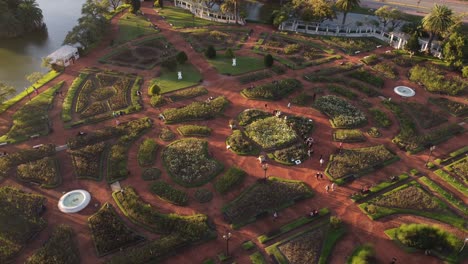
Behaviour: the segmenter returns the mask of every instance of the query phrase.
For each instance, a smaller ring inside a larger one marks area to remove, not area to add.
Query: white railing
[[[182,8],[188,10],[197,17],[207,20],[223,23],[229,23],[236,24],[236,16],[231,13],[223,13],[218,11],[212,10],[210,8],[203,6],[203,4],[198,2],[194,2],[189,0],[174,0],[174,6]],[[238,15],[237,18],[237,24],[245,25],[245,20]]]

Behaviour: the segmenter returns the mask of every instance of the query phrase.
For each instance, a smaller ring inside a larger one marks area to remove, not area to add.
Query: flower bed
[[[450,224],[459,228],[465,229],[466,222],[448,208],[446,203],[422,189],[420,185],[414,181],[412,181],[380,195],[358,206],[370,219],[375,220],[389,215],[398,214],[412,214],[430,218]]]
[[[443,168],[446,170],[457,177],[461,179],[463,182],[468,183],[468,156],[465,157],[446,166]]]
[[[161,174],[161,170],[157,168],[145,168],[142,173],[142,176],[143,180],[148,181],[156,180],[160,178]]]
[[[2,227],[0,231],[0,236],[2,239],[2,249],[0,252],[0,263],[11,263],[24,245],[46,226],[46,221],[40,216],[45,208],[46,198],[40,195],[28,193],[18,189],[10,187],[0,187],[0,226]]]
[[[442,93],[452,95],[457,95],[465,93],[468,88],[468,81],[464,80],[460,77],[448,78],[444,75],[447,74],[434,67],[427,67],[417,65],[410,69],[409,74],[409,79],[414,82],[419,82],[423,84],[426,90],[430,92],[436,93]]]
[[[154,139],[147,138],[141,143],[139,147],[137,156],[138,158],[138,162],[140,166],[150,166],[154,164],[156,157],[156,152],[159,147],[155,141],[154,140]]]
[[[186,125],[184,126],[179,126],[177,129],[178,132],[183,136],[189,137],[192,136],[197,136],[206,137],[211,135],[211,133],[212,129],[208,127],[204,126],[192,125]]]
[[[331,92],[342,96],[348,98],[346,99],[354,100],[356,99],[358,95],[355,93],[344,87],[331,84],[329,84],[328,86],[327,84],[327,89]]]
[[[375,263],[375,251],[373,246],[369,244],[365,244],[359,246],[354,249],[352,254],[348,259],[346,263],[347,264],[356,264],[360,263],[364,264],[369,263]]]
[[[360,69],[360,70],[355,71],[348,74],[348,76],[364,82],[372,85],[379,88],[382,88],[384,84],[384,79],[381,78],[372,73],[365,70]]]
[[[303,138],[311,133],[314,127],[314,123],[312,119],[306,117],[298,116],[288,116],[287,120],[287,124],[295,131],[298,136],[300,135]]]
[[[319,38],[327,44],[337,48],[343,51],[348,54],[355,54],[356,51],[364,52],[369,51],[375,50],[377,45],[387,44],[383,42],[374,38],[368,37],[357,38],[351,37],[326,37],[321,37]]]
[[[21,181],[38,183],[44,188],[54,188],[61,184],[61,177],[60,173],[58,169],[58,162],[55,158],[49,157],[45,157],[45,158],[19,165],[17,168],[17,176]]]
[[[390,118],[388,118],[387,114],[379,109],[373,108],[374,109],[369,109],[369,111],[377,125],[379,127],[387,128],[391,126],[392,124],[392,122]]]
[[[8,172],[12,169],[21,164],[23,164],[41,159],[45,157],[51,156],[55,154],[55,145],[50,144],[46,144],[38,148],[21,150],[10,154],[1,158],[0,161],[0,176],[5,177],[9,175]]]
[[[357,202],[369,196],[377,193],[385,189],[387,189],[396,184],[408,179],[410,177],[408,174],[404,173],[398,176],[393,176],[392,175],[393,179],[388,179],[373,185],[369,190],[367,193],[357,192],[351,195],[351,199],[355,202]]]
[[[293,79],[284,79],[272,83],[256,86],[252,88],[247,88],[242,90],[241,93],[244,96],[249,99],[275,100],[280,100],[284,98],[293,92],[303,87],[299,80]]]
[[[245,41],[246,41],[249,34],[249,29],[245,28],[229,27],[216,27],[212,28],[204,28],[190,29],[182,30],[182,36],[188,41],[195,51],[199,52],[203,52],[207,46],[211,45],[217,50],[224,50],[228,48],[235,49],[240,48]]]
[[[7,133],[0,137],[0,143],[7,142],[11,144],[14,143],[18,143],[22,141],[28,140],[31,135],[48,135],[50,131],[50,125],[48,113],[52,105],[57,91],[63,86],[64,82],[61,82],[34,97],[27,103],[20,107],[13,115],[13,124]]]
[[[360,130],[354,129],[338,129],[333,132],[333,139],[334,141],[351,143],[352,142],[362,142],[366,140],[365,136],[363,134]]]
[[[258,119],[261,119],[265,117],[271,116],[271,114],[267,112],[257,109],[247,109],[243,111],[237,116],[237,120],[239,124],[239,125],[244,126],[249,124]]]
[[[424,250],[429,250],[436,256],[447,263],[457,263],[463,259],[463,255],[459,251],[463,245],[463,241],[455,235],[436,226],[432,226],[424,224],[403,224],[396,228],[385,230],[385,234],[399,245],[403,245],[406,249],[406,250],[411,252],[415,249],[423,251]]]
[[[114,199],[124,214],[133,222],[153,232],[161,234],[180,234],[181,236],[193,241],[209,238],[212,231],[207,221],[208,219],[206,215],[200,214],[196,214],[184,216],[175,213],[167,214],[162,214],[150,204],[141,199],[132,187],[125,187],[122,192],[114,192],[112,195]]]
[[[468,105],[466,104],[460,103],[453,101],[450,100],[446,98],[441,97],[435,98],[437,97],[433,97],[428,99],[428,101],[436,105],[450,113],[451,115],[459,117],[462,117],[468,114]]]
[[[396,79],[398,76],[398,72],[394,66],[393,63],[387,62],[381,62],[372,67],[375,71],[380,72],[385,78],[392,79]]]
[[[301,92],[296,96],[291,99],[291,103],[297,105],[302,106],[306,106],[310,103],[312,102],[313,97],[305,92]]]
[[[382,145],[370,147],[353,149],[343,149],[340,155],[333,156],[326,169],[326,174],[330,176],[334,180],[340,179],[352,174],[362,175],[373,170],[374,167],[379,167],[398,159],[398,157],[393,154]]]
[[[179,90],[175,92],[168,95],[166,96],[173,102],[192,98],[207,94],[208,90],[206,88],[199,86],[201,87],[186,88],[188,89]]]
[[[406,107],[408,111],[407,112],[411,114],[421,127],[425,129],[431,128],[439,125],[447,121],[447,120],[442,114],[434,112],[429,108],[425,105],[414,102],[407,102],[409,103],[405,103],[405,108]]]
[[[365,124],[367,121],[365,115],[359,109],[355,107],[345,100],[335,96],[327,95],[319,98],[315,101],[314,106],[322,112],[331,118],[332,125],[336,128],[351,128],[358,127]]]
[[[74,231],[71,227],[64,225],[58,225],[54,230],[52,234],[45,244],[34,253],[27,259],[27,264],[61,263],[74,264],[79,264],[80,262],[79,252]]]
[[[300,161],[304,161],[307,157],[307,150],[306,146],[302,143],[300,143],[289,147],[282,149],[274,151],[273,153],[268,155],[271,158],[280,163],[287,165],[298,165],[294,162],[298,160]]]
[[[253,122],[245,127],[245,131],[246,135],[262,147],[268,149],[279,148],[288,145],[297,140],[297,136],[294,130],[288,125],[286,120],[276,117],[268,117]]]
[[[197,189],[194,194],[194,198],[197,202],[202,203],[206,203],[212,200],[213,196],[213,194],[210,190],[206,189]]]
[[[274,76],[283,74],[286,72],[286,68],[282,66],[273,65],[270,69],[268,69],[251,73],[243,75],[237,78],[238,81],[242,84],[247,84],[253,82],[259,81],[265,79],[270,78]]]
[[[177,205],[184,206],[188,204],[188,197],[186,193],[180,190],[174,188],[169,184],[165,182],[158,181],[152,184],[150,189],[152,193],[160,197],[161,199],[174,204]]]
[[[468,215],[468,208],[462,200],[458,198],[448,191],[441,187],[433,181],[428,178],[424,176],[419,179],[419,180],[432,191],[436,193],[442,197],[449,203],[454,207],[461,211],[465,216]]]
[[[225,97],[218,97],[208,102],[194,102],[181,108],[171,108],[164,110],[162,114],[165,116],[164,122],[169,124],[172,123],[201,120],[205,120],[214,118],[222,113],[229,102]]]
[[[229,150],[230,150],[239,155],[256,155],[259,153],[259,149],[246,138],[242,131],[238,130],[234,130],[230,136],[226,139],[226,145],[229,146]]]
[[[86,146],[82,148],[75,150],[67,150],[71,157],[75,175],[79,179],[85,179],[98,180],[98,181],[102,179],[103,161],[105,156],[104,151],[106,148],[106,144],[103,142],[95,144]]]
[[[303,182],[270,177],[267,181],[256,183],[244,191],[234,200],[223,207],[223,212],[226,219],[228,221],[236,228],[240,227],[256,220],[257,217],[261,215],[272,213],[292,205],[296,201],[307,198],[312,197],[313,193],[311,188]]]
[[[144,240],[145,238],[137,234],[124,224],[124,223],[117,214],[111,204],[105,203],[100,209],[99,211],[88,218],[88,225],[91,230],[92,238],[93,239],[97,254],[100,257],[119,250],[126,247],[131,246]]]
[[[247,174],[246,173],[246,172],[236,167],[230,167],[224,174],[217,179],[214,185],[215,188],[219,193],[224,194],[228,192],[237,185],[239,185],[244,179]]]
[[[212,158],[208,153],[208,144],[206,141],[193,138],[189,138],[176,141],[167,146],[163,151],[162,156],[164,164],[169,175],[176,183],[185,187],[195,187],[203,185],[213,178],[222,170],[223,166],[222,164]]]

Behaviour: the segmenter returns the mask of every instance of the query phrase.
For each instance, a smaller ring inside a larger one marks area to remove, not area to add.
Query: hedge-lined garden
[[[208,127],[204,126],[194,125],[186,125],[182,126],[179,126],[177,129],[178,132],[183,136],[189,137],[192,136],[206,137],[211,135],[211,133],[212,129]]]
[[[229,150],[239,155],[257,155],[260,151],[260,150],[254,143],[249,140],[241,130],[233,130],[232,134],[226,139],[226,145],[228,146]]]
[[[169,184],[165,182],[159,181],[157,181],[152,184],[150,189],[152,193],[156,195],[163,200],[176,205],[183,206],[187,205],[188,203],[188,196],[184,191],[177,189],[173,187]]]
[[[231,167],[222,175],[217,179],[214,185],[215,188],[219,193],[224,194],[228,192],[234,188],[237,185],[241,184],[244,179],[247,176],[246,172],[241,169],[237,167]]]
[[[423,84],[426,90],[430,92],[437,93],[442,93],[452,95],[461,95],[467,92],[468,86],[468,81],[459,77],[446,77],[446,73],[440,70],[435,67],[422,66],[417,65],[410,69],[409,74],[409,80]]]
[[[242,90],[240,94],[249,99],[270,100],[274,101],[276,100],[280,100],[284,98],[295,91],[302,88],[301,82],[295,79],[285,79],[266,84],[256,86],[252,88],[250,87]]]
[[[40,159],[19,165],[17,168],[17,177],[22,181],[35,183],[40,184],[44,188],[54,188],[61,184],[62,180],[59,168],[57,159],[52,157],[46,157],[41,159]]]
[[[211,180],[222,170],[223,166],[220,162],[214,159],[208,152],[208,145],[207,141],[193,138],[188,138],[176,141],[167,146],[163,151],[162,156],[165,167],[170,177],[178,184],[185,187],[195,187],[203,185]]]
[[[138,151],[137,158],[138,156],[138,162],[140,166],[150,166],[154,164],[155,162],[156,157],[156,153],[159,147],[155,141],[153,140],[155,139],[146,138],[148,139],[143,140],[140,145]]]
[[[79,149],[72,150],[68,150],[68,152],[71,157],[75,175],[79,179],[89,179],[98,181],[102,179],[103,169],[103,163],[105,159],[106,142],[99,142],[99,143],[88,145]]]
[[[267,149],[278,148],[285,146],[297,140],[297,136],[294,130],[288,125],[287,121],[282,118],[274,117],[268,117],[263,119],[259,119],[251,123],[245,127],[245,132],[248,137],[258,144],[263,148]]]
[[[296,201],[312,197],[313,193],[312,189],[307,185],[300,181],[287,180],[279,178],[270,177],[262,182],[258,182],[246,189],[234,200],[227,204],[223,208],[223,213],[228,222],[231,223],[234,228],[238,228],[242,226],[255,221],[259,217],[266,214],[270,214],[290,206]]]
[[[219,115],[221,115],[224,110],[229,102],[225,97],[218,97],[208,102],[194,102],[181,108],[170,108],[163,111],[164,121],[169,124],[174,123],[185,122],[190,121],[205,120],[214,118]]]
[[[361,126],[366,124],[367,120],[364,113],[344,99],[334,96],[330,95],[326,95],[319,98],[315,101],[314,106],[319,110],[324,113],[331,118],[330,121],[333,127],[338,128],[352,128]]]

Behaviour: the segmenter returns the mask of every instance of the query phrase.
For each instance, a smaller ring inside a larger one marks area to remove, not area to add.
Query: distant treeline
[[[11,38],[21,36],[25,34],[39,29],[43,29],[45,25],[43,19],[42,11],[39,7],[35,0],[0,0],[0,38]]]

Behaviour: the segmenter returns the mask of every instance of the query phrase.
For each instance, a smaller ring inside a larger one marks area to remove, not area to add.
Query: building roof
[[[52,53],[47,56],[49,58],[50,58],[53,62],[67,57],[71,57],[69,56],[72,55],[77,52],[77,48],[70,45],[64,45]]]

